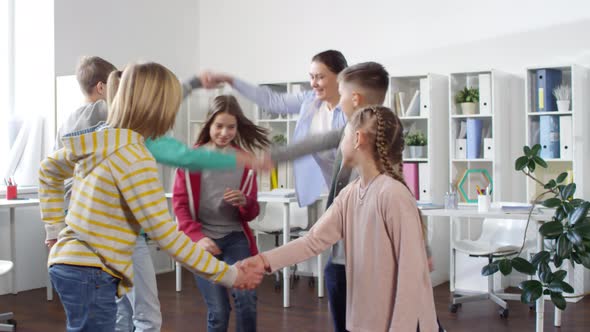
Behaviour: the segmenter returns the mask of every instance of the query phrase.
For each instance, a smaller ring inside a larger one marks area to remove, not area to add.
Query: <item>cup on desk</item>
[[[487,212],[490,210],[491,200],[491,196],[489,195],[478,195],[478,212]]]
[[[17,199],[17,186],[15,185],[10,185],[6,186],[6,199],[8,200],[12,200]]]
[[[449,192],[445,193],[444,201],[444,205],[445,209],[457,209],[458,207],[458,195],[456,191],[454,192]]]

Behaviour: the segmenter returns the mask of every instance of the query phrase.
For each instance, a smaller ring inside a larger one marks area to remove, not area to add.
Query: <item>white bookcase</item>
[[[270,129],[270,137],[272,141],[277,135],[283,135],[287,144],[292,143],[292,136],[300,114],[273,114],[255,105],[254,106],[254,117],[257,125],[265,127]],[[287,163],[280,163],[277,168],[277,183],[279,188],[289,188],[293,189],[295,187],[294,180],[292,162]],[[306,91],[311,89],[309,82],[288,82],[284,83],[263,84],[261,85],[268,87],[277,92],[284,93],[297,93]],[[261,174],[258,178],[260,191],[269,191],[271,186],[270,173],[266,172]]]
[[[390,88],[385,103],[397,113],[401,120],[405,131],[411,130],[423,132],[427,139],[424,155],[419,158],[409,158],[409,146],[405,146],[404,159],[404,164],[417,164],[418,173],[413,175],[406,174],[406,176],[417,176],[419,202],[424,203],[444,204],[444,193],[448,190],[448,111],[448,81],[446,76],[434,74],[412,76],[390,77]],[[449,223],[437,219],[441,217],[428,217],[427,222],[428,233],[427,237],[432,249],[435,269],[431,275],[433,286],[446,282],[449,278],[448,270],[449,262],[448,252],[449,248]],[[400,94],[410,97],[403,103],[408,105],[416,91],[418,91],[416,103],[413,113],[399,111],[402,101],[398,102]],[[396,101],[398,106],[396,111]]]
[[[471,201],[466,200],[460,190],[459,195],[459,205],[470,205],[477,204],[477,186],[486,187],[488,182],[483,177],[486,173],[492,180],[492,201],[523,201],[525,197],[525,179],[514,170],[514,160],[520,153],[525,141],[521,133],[524,127],[523,118],[519,115],[522,111],[523,82],[521,78],[493,69],[488,71],[456,73],[451,74],[449,78],[449,157],[449,181],[459,187],[463,178],[463,191]],[[450,267],[455,270],[454,279],[450,283],[451,292],[487,291],[487,279],[481,276],[481,268],[487,264],[487,260],[470,258],[457,251],[455,265]],[[482,225],[468,220],[465,227],[463,218],[451,218],[451,245],[456,240],[467,238],[472,239],[479,237]],[[456,93],[466,87],[479,89],[479,103],[474,114],[463,114],[461,107],[455,103]],[[470,139],[481,137],[478,154],[474,156],[466,154],[467,138],[459,136],[466,133],[467,121],[481,121],[481,132],[475,131],[475,135],[470,135]],[[508,279],[496,276],[495,284],[498,289],[507,285]],[[465,129],[461,129],[464,122]]]
[[[466,171],[473,169],[485,170],[492,180],[492,201],[522,201],[524,197],[524,179],[514,171],[514,161],[522,149],[524,141],[519,133],[523,127],[522,117],[518,116],[520,107],[522,92],[522,80],[515,76],[496,70],[451,74],[449,89],[449,106],[450,112],[449,123],[450,133],[449,142],[450,180],[458,186]],[[467,131],[467,121],[482,121],[481,140],[478,156],[467,158],[468,154],[460,151],[468,148],[469,142],[465,141],[460,141],[462,132],[461,128],[463,123]],[[455,95],[465,87],[478,88],[480,97],[477,113],[472,115],[462,114],[460,106],[455,103]],[[477,200],[476,185],[483,185],[486,181],[482,179],[481,173],[470,173],[463,186],[467,199],[460,193],[460,202],[470,204],[468,200]]]
[[[562,65],[564,66],[532,67],[527,69],[525,94],[526,102],[525,112],[526,126],[525,134],[527,145],[531,146],[542,143],[541,138],[540,122],[542,117],[554,117],[559,125],[559,137],[560,147],[559,154],[553,158],[544,158],[547,162],[549,168],[536,167],[535,176],[545,183],[555,178],[562,172],[567,172],[571,174],[567,182],[575,181],[576,185],[576,197],[590,200],[590,177],[585,174],[589,166],[590,146],[588,130],[588,126],[590,119],[590,103],[587,96],[590,91],[590,69],[575,65]],[[539,88],[543,88],[542,94],[547,95],[552,94],[551,87],[542,87],[537,83],[539,71],[544,69],[552,70],[561,74],[561,84],[565,84],[571,87],[571,101],[569,110],[560,112],[552,105],[544,112],[538,112],[539,98]],[[567,260],[562,266],[568,273],[566,281],[573,286],[577,294],[590,291],[590,272],[583,268],[573,269]],[[544,189],[529,178],[526,182],[526,196],[528,201],[535,199]]]

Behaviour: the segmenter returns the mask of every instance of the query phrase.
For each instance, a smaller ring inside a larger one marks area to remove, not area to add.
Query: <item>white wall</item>
[[[522,72],[522,65],[532,63],[544,63],[567,56],[584,55],[588,60],[590,43],[586,37],[590,21],[590,3],[582,0],[561,1],[539,0],[510,1],[504,0],[486,2],[463,0],[437,1],[433,0],[399,1],[364,0],[322,1],[303,0],[289,2],[268,0],[246,1],[216,0],[202,0],[200,14],[200,64],[202,68],[211,68],[226,71],[257,82],[280,81],[306,79],[310,58],[317,52],[331,48],[341,50],[351,63],[372,60],[382,62],[392,74],[435,72],[443,73],[493,67]],[[539,33],[543,29],[555,25],[563,32],[541,37]]]
[[[192,0],[161,1],[157,0],[127,0],[123,1],[113,0],[92,1],[86,0],[55,0],[55,44],[56,76],[73,74],[78,58],[83,55],[99,55],[119,66],[138,59],[156,61],[166,66],[182,78],[195,72],[198,62],[199,2]]]

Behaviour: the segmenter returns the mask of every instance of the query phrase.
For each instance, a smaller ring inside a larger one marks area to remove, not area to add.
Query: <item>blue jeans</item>
[[[112,332],[115,328],[116,305],[115,301],[117,289],[119,280],[98,268],[60,264],[54,264],[49,269],[50,278],[53,285],[59,296],[67,317],[67,332],[79,331],[92,332]]]
[[[325,276],[325,281],[328,297],[329,304],[334,326],[334,330],[337,332],[346,332],[346,274],[344,265],[336,264],[332,263],[331,258],[326,265],[324,272]]]
[[[207,326],[207,332],[224,332],[228,330],[228,325],[231,308],[230,306],[227,288],[214,284],[203,278],[195,275],[196,283],[208,307]],[[236,331],[241,332],[249,332],[256,331],[256,307],[257,297],[255,291],[247,291],[231,289],[231,293],[234,300],[236,313]],[[219,239],[214,239],[214,241],[222,252],[217,258],[229,264],[233,264],[238,261],[251,256],[248,241],[243,232],[233,232],[228,235]]]
[[[134,287],[126,294],[117,301],[117,305],[116,326],[115,331],[120,332],[160,332],[162,321],[155,271],[145,236],[141,235],[137,239],[136,245],[132,256],[134,274],[133,281]]]

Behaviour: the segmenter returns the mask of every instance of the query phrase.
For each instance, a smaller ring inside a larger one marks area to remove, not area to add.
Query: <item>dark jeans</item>
[[[110,332],[115,330],[115,323],[117,307],[115,300],[119,280],[98,268],[60,264],[50,266],[49,272],[51,281],[60,298],[66,314],[68,332],[84,331],[89,332]]]
[[[228,330],[229,317],[231,309],[228,294],[228,289],[220,285],[216,285],[205,279],[195,275],[196,283],[208,307],[207,326],[207,332],[224,332]],[[256,318],[257,312],[256,305],[257,299],[255,291],[247,291],[235,289],[230,289],[231,293],[234,300],[236,312],[236,328],[238,332],[251,332],[256,331]],[[248,241],[243,232],[233,232],[228,235],[219,239],[213,239],[216,244],[222,252],[217,258],[231,265],[238,261],[251,256]]]
[[[331,258],[326,265],[324,272],[325,274],[325,280],[329,303],[335,331],[338,332],[346,332],[346,274],[344,265],[336,264],[332,263]]]

